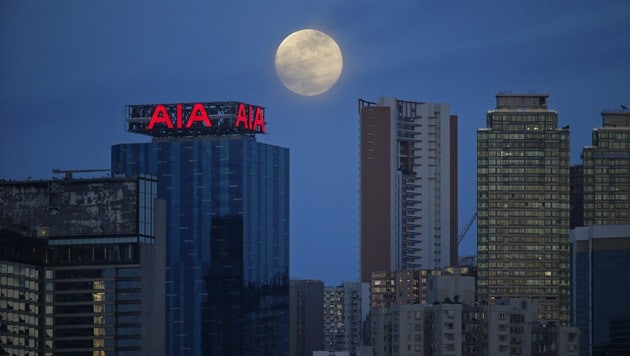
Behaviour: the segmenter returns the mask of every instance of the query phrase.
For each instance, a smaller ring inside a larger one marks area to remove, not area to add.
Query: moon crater
[[[298,94],[306,96],[312,96],[320,94],[331,88],[339,79],[343,65],[343,60],[340,48],[332,38],[323,32],[311,29],[306,29],[292,33],[284,39],[276,51],[275,66],[278,77],[287,88]]]

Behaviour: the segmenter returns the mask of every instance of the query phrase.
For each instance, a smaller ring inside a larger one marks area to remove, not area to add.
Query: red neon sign
[[[204,107],[201,103],[196,103],[190,111],[184,126],[184,122],[183,108],[182,104],[177,104],[175,121],[174,123],[165,105],[157,105],[154,110],[150,121],[147,126],[147,130],[153,130],[156,125],[164,125],[169,129],[180,129],[184,128],[189,129],[197,122],[201,122],[206,127],[212,127],[212,123]],[[247,111],[245,104],[240,103],[238,107],[237,115],[234,127],[242,127],[248,130],[265,133],[265,122],[262,108],[259,107],[247,106]]]
[[[237,119],[234,127],[238,127],[242,124],[246,129],[254,131],[260,126],[260,132],[265,133],[265,126],[262,109],[258,107],[256,108],[254,117],[252,117],[252,106],[249,106],[249,111],[247,116],[245,110],[245,105],[241,103],[238,109]]]

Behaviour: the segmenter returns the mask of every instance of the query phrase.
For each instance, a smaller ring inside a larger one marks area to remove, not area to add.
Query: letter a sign
[[[160,104],[155,106],[149,122],[146,127],[148,131],[160,129],[162,136],[165,132],[165,129],[172,130],[176,130],[179,135],[183,134],[188,130],[198,133],[205,132],[205,128],[210,129],[217,125],[217,132],[230,132],[225,130],[229,125],[233,130],[236,128],[242,128],[240,130],[232,131],[232,133],[242,133],[242,129],[255,133],[265,133],[266,129],[265,124],[263,108],[242,103],[236,102],[231,102],[228,104],[233,104],[232,115],[236,110],[236,118],[233,116],[225,121],[226,114],[222,114],[220,110],[216,109],[216,103],[175,104]],[[221,103],[221,110],[224,110],[225,104]],[[212,115],[220,115],[220,117],[214,116],[214,120]],[[208,112],[216,114],[208,115]]]

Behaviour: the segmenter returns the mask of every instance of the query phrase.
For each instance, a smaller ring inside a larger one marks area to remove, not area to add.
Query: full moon
[[[304,29],[291,34],[284,39],[277,49],[275,59],[275,66],[278,77],[287,88],[300,95],[311,96],[320,94],[331,88],[337,81],[342,71],[343,61],[340,48],[332,38],[323,32],[311,29]]]

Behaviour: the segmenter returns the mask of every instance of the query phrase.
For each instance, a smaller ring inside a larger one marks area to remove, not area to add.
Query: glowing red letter
[[[253,124],[254,120],[252,106],[249,106],[248,115],[249,120],[248,121],[248,128],[251,130],[253,130]]]
[[[239,106],[237,115],[237,119],[235,125],[235,127],[239,127],[240,124],[243,123],[243,126],[247,129],[249,129],[249,126],[246,111],[245,113],[245,108],[244,104],[240,103]]]
[[[265,133],[265,124],[263,114],[263,112],[261,108],[256,108],[255,117],[255,119],[253,124],[254,125],[250,128],[255,131],[259,126],[260,128],[260,132]]]
[[[167,125],[167,127],[172,129],[173,127],[171,120],[165,106],[163,105],[157,105],[155,109],[151,119],[147,127],[148,130],[154,129],[153,128],[156,123],[163,123]]]
[[[182,106],[181,104],[177,104],[176,111],[177,109],[176,116],[176,126],[177,128],[181,128],[182,126]]]
[[[188,121],[186,125],[186,128],[190,128],[194,122],[195,122],[199,121],[204,123],[206,127],[211,127],[212,125],[202,104],[198,103],[193,106]]]

